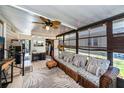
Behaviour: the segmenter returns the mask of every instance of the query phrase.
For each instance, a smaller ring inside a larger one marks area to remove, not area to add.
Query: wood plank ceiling
[[[55,36],[55,35],[63,33],[69,31],[73,29],[77,29],[78,28],[104,19],[110,17],[124,12],[124,6],[122,5],[107,5],[109,6],[102,5],[71,5],[23,5],[21,6],[17,6],[22,8],[38,14],[42,16],[53,20],[57,19],[61,21],[62,23],[61,27],[57,30],[56,31],[51,29],[50,31],[51,35]],[[28,27],[29,29],[34,31],[44,33],[47,35],[48,35],[49,31],[45,31],[43,30],[41,25],[33,25],[32,27],[32,21],[40,21],[36,15],[25,12],[27,11],[21,10],[20,10],[11,6],[0,6],[0,12],[18,28],[24,31],[22,32],[25,32]]]

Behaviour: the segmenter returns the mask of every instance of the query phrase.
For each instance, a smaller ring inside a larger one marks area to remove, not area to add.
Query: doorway
[[[50,39],[46,39],[46,55],[53,57],[54,57],[54,40]]]

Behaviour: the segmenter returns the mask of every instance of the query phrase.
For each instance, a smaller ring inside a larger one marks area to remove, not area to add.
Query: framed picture
[[[44,42],[40,41],[35,41],[34,44],[35,47],[43,47],[44,46]]]

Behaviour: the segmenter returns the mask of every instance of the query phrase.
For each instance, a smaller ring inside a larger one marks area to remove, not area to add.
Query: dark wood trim
[[[117,88],[124,88],[124,79],[119,77],[117,77]]]
[[[3,22],[4,21],[0,20],[0,23],[3,24]]]
[[[113,37],[117,35],[118,36],[119,35],[124,35],[124,32],[120,33],[113,34]],[[119,36],[119,37],[120,37],[121,36]]]
[[[2,65],[0,65],[0,88],[2,88],[2,76],[1,78],[2,74]]]
[[[94,51],[106,51],[107,53],[107,50],[105,49],[99,49],[101,48],[95,49],[89,49],[91,48],[84,49],[80,48],[78,49],[83,50]]]
[[[114,67],[112,67],[110,66],[106,72],[106,73],[103,74],[100,78],[100,88],[104,88],[109,87],[109,86],[112,82],[113,76],[115,77],[116,76],[119,74],[119,69]]]
[[[65,39],[67,40],[63,40],[66,41],[75,40],[77,39]]]
[[[86,37],[80,38],[78,39],[83,39],[94,38],[105,37],[106,37],[106,35],[102,35],[100,36],[96,36]]]
[[[91,46],[80,46],[78,47],[89,48],[106,48],[107,50],[107,47],[103,47]]]
[[[63,34],[63,47],[64,45],[64,41],[65,37],[64,39],[65,36]],[[64,52],[64,49],[63,50]]]
[[[79,35],[77,31],[76,32],[76,54],[78,54],[79,42],[78,37],[79,39]]]
[[[4,25],[3,21],[0,20],[0,22],[2,25],[2,33],[1,37],[4,37]]]
[[[107,54],[107,59],[110,60],[110,65],[113,65],[113,51],[112,53],[113,49],[112,47],[113,45],[113,40],[112,42],[113,38],[113,36],[112,29],[113,31],[112,25],[112,21],[108,21],[106,24],[107,29],[106,27],[107,35],[107,51],[108,49]]]
[[[124,49],[113,49],[113,52],[122,53],[124,53]]]
[[[61,36],[66,34],[70,34],[76,32],[78,30],[71,30],[71,31],[60,34],[55,37]]]

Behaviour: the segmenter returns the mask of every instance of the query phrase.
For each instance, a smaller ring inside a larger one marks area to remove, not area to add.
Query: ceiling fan
[[[43,25],[43,29],[49,30],[50,28],[50,27],[54,29],[58,29],[61,23],[62,22],[55,20],[56,21],[52,21],[48,19],[41,17],[39,18],[44,22],[31,22],[37,24],[42,24]]]

